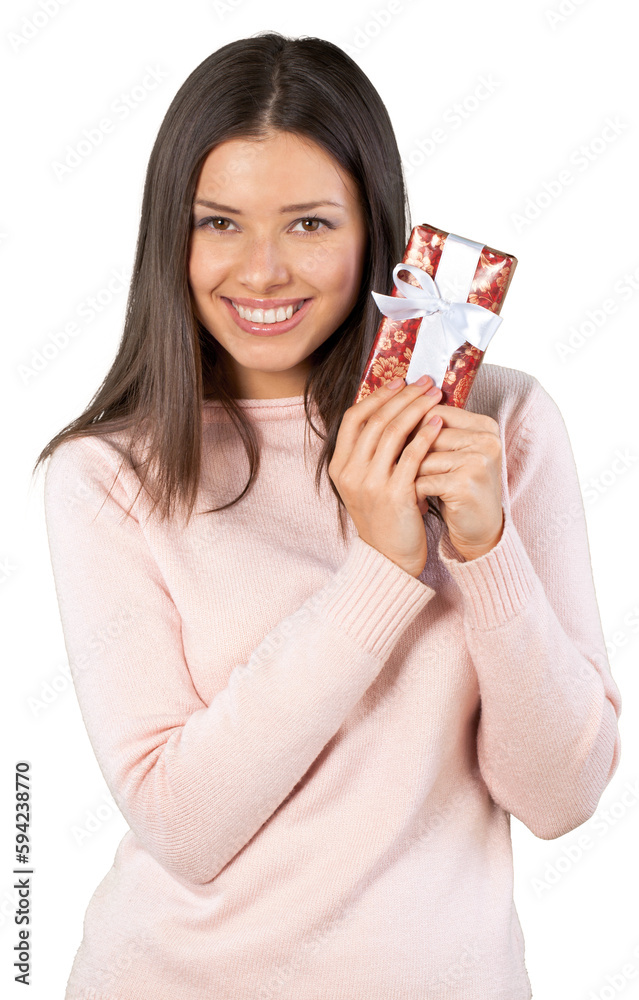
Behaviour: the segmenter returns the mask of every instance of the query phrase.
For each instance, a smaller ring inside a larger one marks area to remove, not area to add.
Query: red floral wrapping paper
[[[383,316],[355,399],[354,404],[395,377],[406,377],[416,339],[421,323],[421,317],[401,321]],[[483,245],[467,301],[482,306],[499,315],[517,263],[516,257]],[[485,353],[466,341],[451,356],[443,382],[441,403],[464,408],[477,371]],[[415,227],[412,231],[402,262],[414,265],[425,271],[436,281],[436,273],[448,232],[423,224]],[[400,271],[399,277],[416,287],[419,283],[410,272]],[[390,295],[398,296],[398,289],[394,286]]]

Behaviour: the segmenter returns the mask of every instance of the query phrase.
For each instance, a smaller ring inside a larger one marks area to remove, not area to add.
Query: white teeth
[[[231,300],[233,305],[238,312],[241,318],[256,323],[260,323],[271,324],[289,319],[303,305],[303,301],[296,306],[290,305],[286,307],[279,307],[276,309],[252,309],[241,306]]]

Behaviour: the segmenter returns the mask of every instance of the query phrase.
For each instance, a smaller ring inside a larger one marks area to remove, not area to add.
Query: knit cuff
[[[322,595],[321,610],[326,617],[343,628],[368,652],[385,662],[404,630],[435,595],[436,591],[404,570],[357,535],[353,538],[346,559],[336,572],[331,584]]]
[[[458,585],[464,598],[465,616],[470,627],[484,631],[500,627],[518,614],[525,606],[535,586],[539,585],[539,579],[521,539],[509,513],[505,512],[502,536],[493,549],[481,556],[471,560],[465,560],[455,549],[446,530],[441,535],[438,548],[440,559]]]

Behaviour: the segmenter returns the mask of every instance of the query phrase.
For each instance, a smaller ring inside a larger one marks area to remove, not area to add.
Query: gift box
[[[442,392],[440,403],[463,408],[489,342],[502,321],[499,315],[517,263],[514,256],[422,223],[413,229],[402,261],[393,270],[394,287],[390,296],[372,292],[372,296],[383,314],[354,403],[396,377],[403,377],[409,385],[428,373]],[[403,271],[408,280],[398,278]]]

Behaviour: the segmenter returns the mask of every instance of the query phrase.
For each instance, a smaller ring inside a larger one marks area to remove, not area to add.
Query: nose
[[[276,240],[268,236],[259,236],[247,241],[234,265],[235,278],[248,289],[256,293],[265,292],[274,287],[286,284],[290,278],[290,267],[285,257],[283,249]]]

